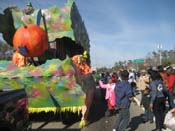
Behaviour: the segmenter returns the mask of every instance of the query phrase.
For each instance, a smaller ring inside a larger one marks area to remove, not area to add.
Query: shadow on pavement
[[[45,121],[51,121],[55,119],[55,117],[57,117],[59,121],[59,118],[60,120],[59,116],[56,116],[59,114],[55,114],[57,115],[55,116],[54,112],[50,112],[46,113],[45,112],[41,112],[39,113],[31,113],[30,116],[30,120],[32,121],[36,121],[40,122]]]
[[[65,126],[63,129],[58,129],[61,130],[68,130],[67,128],[68,128],[74,124],[75,123],[81,120],[81,116],[76,113],[70,113],[72,112],[64,113],[56,113],[52,112],[44,113],[46,112],[42,112],[40,113],[36,113],[30,114],[30,120],[33,122],[45,122],[36,129],[34,130],[41,131],[39,130],[44,131],[46,130],[41,128],[43,128],[48,124],[51,122],[56,121],[62,122]],[[48,131],[51,130],[51,131],[53,130],[54,131],[55,129],[47,129]],[[73,130],[75,130],[75,131],[78,130],[77,128],[76,130],[74,129],[71,129]],[[71,130],[70,128],[70,131],[71,131]]]
[[[141,123],[144,123],[143,114],[142,114],[139,116],[133,117],[130,122],[128,126],[128,128],[131,128],[127,131],[135,131]]]

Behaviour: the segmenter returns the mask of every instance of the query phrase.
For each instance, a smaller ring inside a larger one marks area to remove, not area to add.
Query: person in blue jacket
[[[118,84],[117,84],[115,88],[116,100],[116,107],[118,110],[118,114],[117,119],[114,125],[113,130],[114,131],[124,131],[127,127],[129,123],[130,115],[130,110],[129,112],[130,106],[131,101],[134,101],[133,95],[133,91],[131,86],[129,82],[128,81],[129,74],[127,70],[123,70],[121,73],[121,75],[122,81]]]
[[[168,98],[170,109],[174,107],[175,107],[174,105],[173,98],[172,94],[169,92],[162,79],[161,76],[158,71],[154,69],[155,70],[149,70],[148,72],[150,75],[151,80],[150,84],[151,96],[150,108],[152,109],[155,116],[156,124],[155,122],[156,126],[156,129],[153,131],[163,131],[161,130],[165,127],[164,126],[163,124],[166,111],[166,100],[167,96]]]

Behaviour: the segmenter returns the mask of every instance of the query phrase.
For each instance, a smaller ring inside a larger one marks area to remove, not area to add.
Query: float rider
[[[84,127],[87,123],[87,118],[89,111],[90,107],[92,103],[93,98],[96,85],[92,75],[91,73],[91,69],[89,65],[87,64],[88,52],[86,51],[85,50],[83,54],[73,56],[72,59],[74,65],[76,70],[77,82],[77,83],[81,85],[82,88],[86,95],[85,102],[85,106],[83,106],[82,111],[82,118],[80,123],[80,127]]]

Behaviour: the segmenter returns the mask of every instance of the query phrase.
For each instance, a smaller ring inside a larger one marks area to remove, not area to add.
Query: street
[[[101,92],[99,88],[97,88],[96,91],[94,101],[92,107],[90,111],[89,118],[90,122],[87,126],[82,129],[80,129],[78,125],[79,123],[77,119],[75,122],[75,123],[69,125],[65,125],[60,121],[60,117],[58,116],[54,116],[53,113],[43,116],[45,119],[46,120],[42,121],[37,118],[36,119],[32,124],[32,131],[76,131],[112,131],[112,128],[115,122],[117,115],[118,114],[109,117],[105,117],[105,111],[107,107],[105,102],[102,96],[101,97]],[[136,103],[133,103],[132,102],[130,111],[131,117],[130,123],[126,131],[150,131],[154,129],[155,129],[155,123],[150,124],[149,122],[145,123],[144,124],[142,116],[143,114],[143,109],[139,107]],[[140,95],[136,95],[137,99],[140,100]]]

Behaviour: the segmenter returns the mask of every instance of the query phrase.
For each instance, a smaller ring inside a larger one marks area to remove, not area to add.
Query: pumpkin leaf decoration
[[[18,46],[19,53],[20,53],[25,56],[25,54],[26,56],[28,52],[26,46]]]

